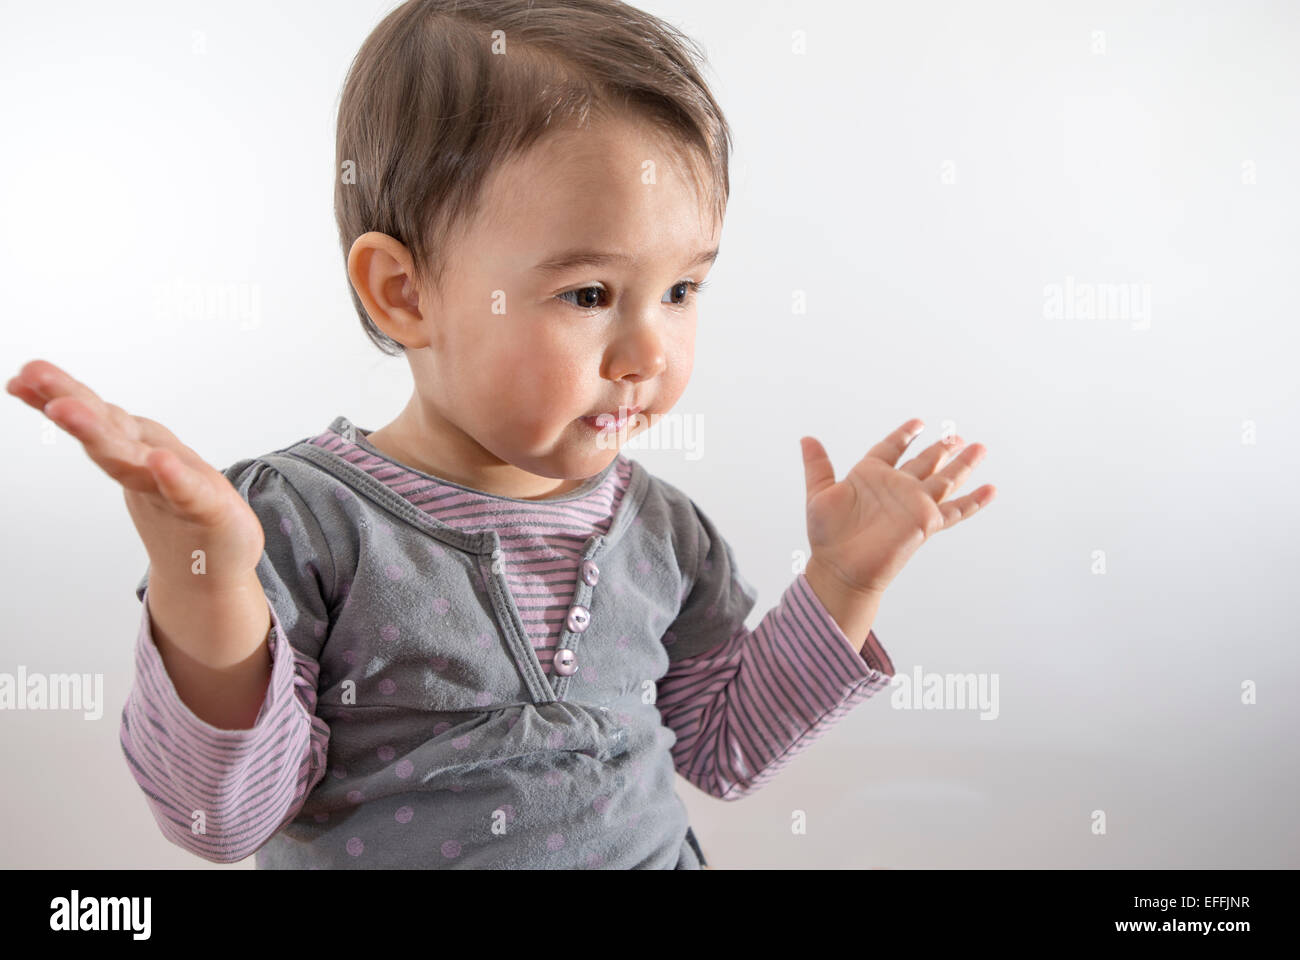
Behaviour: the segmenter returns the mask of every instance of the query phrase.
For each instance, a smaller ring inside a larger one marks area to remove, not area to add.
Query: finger
[[[111,477],[131,489],[143,492],[156,491],[156,484],[145,460],[152,448],[123,434],[114,424],[106,422],[79,399],[63,396],[48,402],[44,411],[49,418],[82,443],[87,455]]]
[[[49,415],[46,408],[52,400],[70,397],[81,402],[87,410],[97,416],[100,423],[115,426],[128,440],[143,442],[148,448],[163,447],[168,449],[189,466],[199,471],[207,463],[163,425],[151,419],[132,415],[117,405],[106,402],[87,386],[76,380],[54,365],[42,360],[34,360],[24,366],[20,374],[9,381],[8,390]]]
[[[924,423],[918,419],[908,421],[870,449],[864,458],[873,458],[884,461],[891,466],[894,466],[909,444],[924,428]]]
[[[198,520],[208,513],[217,501],[211,487],[200,473],[187,465],[173,451],[159,447],[149,453],[146,464],[156,479],[159,491],[183,519]]]
[[[944,520],[944,525],[941,529],[947,529],[968,518],[979,510],[992,502],[996,495],[996,487],[992,485],[985,485],[972,493],[952,501],[939,504],[939,508]]]
[[[988,449],[981,444],[975,443],[968,446],[941,471],[922,482],[922,487],[928,495],[937,502],[941,501],[966,481],[974,467],[985,458]]]
[[[907,473],[919,479],[923,480],[933,475],[939,465],[947,457],[953,456],[961,449],[965,442],[956,434],[936,442],[912,460],[908,461],[898,468],[900,472]]]
[[[63,397],[70,397],[82,402],[87,409],[102,418],[115,422],[123,432],[137,440],[137,430],[129,414],[115,405],[107,403],[85,384],[77,380],[55,365],[40,359],[28,362],[20,371],[16,379],[48,402]]]
[[[38,410],[42,410],[47,401],[33,389],[22,382],[17,376],[9,380],[6,386],[7,392],[17,397]]]
[[[200,473],[206,473],[205,468],[212,469],[209,463],[191,448],[184,444],[164,425],[147,417],[133,416],[132,418],[137,426],[140,440],[149,447],[166,449],[173,453],[181,462]]]
[[[819,441],[815,437],[807,436],[801,438],[801,446],[804,460],[807,497],[809,501],[819,492],[835,483],[834,469],[827,453]]]

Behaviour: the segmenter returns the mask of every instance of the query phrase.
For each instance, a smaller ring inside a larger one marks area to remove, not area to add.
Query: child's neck
[[[398,463],[423,473],[493,495],[523,500],[541,500],[562,496],[582,486],[590,478],[562,479],[541,477],[513,467],[502,472],[510,476],[490,477],[461,470],[430,459],[426,444],[412,443],[406,436],[401,417],[384,427],[365,435],[366,442]]]

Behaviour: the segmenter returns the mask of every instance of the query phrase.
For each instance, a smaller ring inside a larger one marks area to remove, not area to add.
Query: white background
[[[701,459],[666,449],[628,452],[694,497],[724,531],[761,596],[752,627],[794,576],[794,552],[806,548],[800,434],[820,437],[841,474],[877,440],[911,416],[926,421],[917,451],[950,426],[990,451],[962,492],[995,482],[995,504],[923,546],[891,588],[874,627],[899,671],[997,674],[1001,712],[895,710],[886,691],[855,710],[754,796],[725,804],[678,780],[695,829],[715,867],[1297,867],[1297,430],[1296,376],[1300,72],[1294,4],[645,2],[701,42],[736,141],[723,251],[702,301],[694,380],[676,410],[705,424]],[[336,100],[350,59],[389,3],[243,1],[3,6],[0,212],[4,379],[36,356],[58,364],[125,409],[160,420],[218,467],[315,435],[339,414],[373,430],[395,417],[412,389],[406,360],[385,358],[363,337],[350,300],[332,210]],[[0,712],[0,867],[212,867],[162,838],[117,743],[140,612],[134,589],[147,560],[116,485],[41,414],[6,394],[0,417],[6,437],[2,671],[104,673],[106,706],[97,723],[73,713]],[[1044,288],[1076,284],[1133,284],[1150,292],[1150,316],[1050,317]],[[177,289],[258,290],[261,322],[247,330],[236,310],[188,316]],[[1244,682],[1257,683],[1257,704],[1242,704]]]

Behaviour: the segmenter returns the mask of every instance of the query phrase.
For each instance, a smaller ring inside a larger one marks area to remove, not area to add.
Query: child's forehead
[[[479,220],[508,229],[527,223],[565,234],[589,233],[593,223],[608,219],[651,232],[657,221],[672,220],[677,230],[686,230],[700,237],[711,237],[721,225],[715,221],[712,198],[704,194],[699,169],[689,151],[660,137],[626,125],[616,128],[597,128],[587,131],[556,133],[496,167],[485,180]]]

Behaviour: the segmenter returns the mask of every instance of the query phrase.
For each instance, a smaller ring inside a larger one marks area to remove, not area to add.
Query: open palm
[[[901,466],[895,464],[925,424],[911,419],[869,450],[841,481],[836,482],[832,465],[821,443],[811,436],[802,438],[807,494],[807,530],[813,558],[831,570],[849,588],[866,593],[882,593],[916,551],[933,534],[952,527],[992,501],[997,489],[989,483],[962,497],[945,503],[946,496],[959,487],[988,452],[982,444],[971,444],[939,471],[939,465],[965,443],[957,436],[941,440]]]

